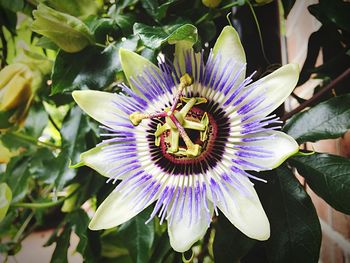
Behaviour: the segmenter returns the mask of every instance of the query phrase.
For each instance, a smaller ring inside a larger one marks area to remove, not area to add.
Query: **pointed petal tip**
[[[131,53],[135,53],[129,50],[124,48],[120,48],[119,51],[119,56],[120,60],[122,60]]]
[[[95,231],[96,231],[104,229],[103,227],[99,227],[98,224],[97,225],[95,221],[97,220],[94,220],[94,217],[90,222],[88,226],[89,229]]]

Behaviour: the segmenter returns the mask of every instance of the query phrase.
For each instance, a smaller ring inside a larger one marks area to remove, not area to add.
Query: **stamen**
[[[182,126],[174,115],[171,115],[170,118],[176,126],[179,132],[187,147],[186,153],[190,156],[196,157],[197,156],[201,153],[201,146],[197,144],[193,144],[193,143],[188,135],[185,130],[183,126]]]
[[[191,85],[192,85],[192,79],[186,72],[180,79],[180,84],[178,88],[178,91],[174,99],[174,101],[169,114],[172,115],[176,108],[176,106],[181,96],[184,89],[185,88]]]

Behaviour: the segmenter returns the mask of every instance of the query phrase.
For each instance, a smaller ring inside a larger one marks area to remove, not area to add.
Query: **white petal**
[[[217,205],[219,208],[233,225],[242,232],[249,237],[253,239],[260,240],[267,240],[270,235],[270,227],[269,222],[254,188],[252,183],[246,177],[239,175],[233,175],[238,176],[240,181],[251,194],[246,196],[236,189],[232,187],[228,186],[229,193],[225,190],[223,190],[225,200],[226,204],[221,200],[217,201]]]
[[[191,215],[185,208],[184,210],[182,218],[180,218],[179,214],[174,215],[175,217],[172,222],[172,223],[168,225],[168,232],[170,240],[170,243],[173,249],[178,252],[184,252],[190,249],[193,244],[202,238],[205,234],[209,226],[210,222],[207,211],[202,206],[200,210],[200,216],[196,221],[194,218],[194,211],[192,211],[192,220],[190,219]],[[210,200],[208,205],[212,216],[213,210]],[[187,207],[188,204],[187,199],[184,207]]]
[[[99,122],[103,124],[112,128],[118,129],[121,127],[111,125],[111,121],[115,121],[119,115],[120,116],[124,114],[118,110],[115,104],[118,100],[118,95],[112,93],[90,90],[85,90],[81,91],[73,91],[72,95],[78,106],[90,116]]]
[[[83,165],[85,165],[93,169],[99,173],[100,174],[106,177],[109,177],[107,171],[112,167],[111,162],[106,162],[106,157],[103,152],[102,149],[103,146],[97,146],[85,152],[80,155],[80,162],[75,165],[69,167],[73,168],[77,168]]]
[[[266,116],[280,106],[293,91],[298,81],[299,75],[299,68],[298,64],[288,64],[283,66],[272,73],[257,81],[261,84],[258,84],[257,88],[252,91],[249,96],[245,99],[243,103],[248,102],[253,99],[257,97],[264,96],[265,100],[257,106],[254,110],[256,112],[268,106],[268,109],[264,110],[262,114],[264,116]],[[249,88],[256,83],[252,83],[245,88],[245,90],[249,89]]]
[[[93,230],[108,229],[119,225],[127,221],[138,214],[143,209],[135,209],[136,204],[132,194],[122,199],[122,193],[119,191],[115,191],[110,194],[103,202],[98,208],[94,216],[89,225],[89,229]],[[148,207],[154,200],[151,200],[144,208]]]
[[[145,69],[148,68],[152,68],[159,73],[161,71],[155,65],[145,58],[141,56],[136,53],[123,48],[120,48],[119,53],[119,55],[123,71],[128,81],[134,92],[141,94],[139,90],[131,83],[130,78],[131,77],[135,78],[143,74]]]
[[[246,63],[246,58],[245,53],[238,34],[236,30],[231,26],[226,26],[222,31],[215,44],[213,50],[214,56],[220,55],[220,68],[224,67],[228,61],[231,61],[230,67],[235,65],[233,64],[238,62],[237,68]],[[237,82],[240,83],[245,77],[245,70],[243,70]]]
[[[295,154],[299,151],[299,146],[297,142],[290,136],[282,132],[278,131],[265,131],[267,132],[256,133],[250,137],[256,137],[272,136],[268,138],[263,140],[243,143],[246,145],[257,147],[261,147],[264,150],[269,151],[268,155],[270,155],[269,157],[259,158],[260,157],[248,158],[243,158],[246,160],[256,165],[270,169],[273,169],[279,166],[287,159],[291,156]],[[248,170],[250,168],[242,167],[243,169]],[[255,169],[258,170],[266,170],[264,169]]]

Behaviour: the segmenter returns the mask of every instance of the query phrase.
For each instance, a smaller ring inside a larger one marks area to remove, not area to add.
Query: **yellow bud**
[[[221,0],[202,0],[203,5],[207,6],[205,7],[213,8],[217,7],[221,2]]]
[[[31,94],[31,86],[33,78],[33,74],[29,67],[23,64],[17,63],[6,66],[6,67],[0,71],[0,111],[6,111],[14,109],[27,102]]]
[[[255,3],[259,5],[263,5],[273,2],[273,0],[255,0]]]
[[[12,157],[19,155],[23,149],[11,150],[4,146],[2,142],[0,140],[0,163],[8,163]]]

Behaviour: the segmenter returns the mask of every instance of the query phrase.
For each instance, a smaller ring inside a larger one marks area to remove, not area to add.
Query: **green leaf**
[[[336,97],[317,105],[306,111],[300,113],[292,117],[287,123],[283,129],[284,131],[296,139],[299,143],[303,143],[307,141],[314,141],[339,137],[347,131],[350,127],[350,94],[342,96]]]
[[[134,28],[134,34],[139,35],[145,46],[152,49],[157,49],[163,44],[167,42],[171,44],[175,44],[176,42],[184,40],[193,43],[197,42],[198,37],[197,32],[197,28],[190,24],[185,24],[182,20],[178,20],[173,23],[164,26],[158,27],[154,27],[139,23],[135,23]]]
[[[47,49],[58,50],[59,48],[53,41],[48,38],[44,36],[40,38],[35,44],[37,46]]]
[[[62,147],[63,149],[56,160],[56,168],[54,172],[56,172],[56,176],[55,183],[58,189],[60,189],[64,186],[66,182],[74,178],[78,170],[69,168],[69,163],[76,163],[79,159],[80,154],[84,151],[86,147],[85,142],[85,138],[86,134],[91,130],[87,123],[85,115],[82,114],[82,112],[78,106],[74,106],[71,110],[63,122],[61,130],[62,142]]]
[[[265,194],[265,199],[268,195],[268,201],[263,202],[266,211],[271,225],[271,236],[266,242],[266,253],[270,263],[275,262],[277,263],[282,262],[286,263],[293,262],[317,262],[319,255],[322,235],[319,221],[313,204],[310,198],[293,174],[288,168],[282,166],[276,170],[276,174],[268,177],[272,179],[268,183],[268,190]]]
[[[2,25],[7,29],[8,29],[11,34],[12,35],[16,35],[16,33],[17,17],[16,12],[11,11],[6,8],[2,8],[0,4],[0,25]]]
[[[28,168],[30,159],[27,157],[22,158],[17,156],[16,158],[12,158],[10,162],[7,166],[5,173],[1,177],[5,179],[12,192],[12,202],[14,203],[19,201],[23,199],[26,195],[29,189],[29,182],[31,179],[31,175],[26,168]]]
[[[166,1],[161,4],[158,3],[158,0],[145,0],[147,1],[142,1],[142,5],[143,7],[146,11],[155,21],[159,21],[163,19],[166,15],[168,9],[171,4],[177,0],[170,0]]]
[[[56,246],[50,262],[51,263],[68,263],[67,255],[68,249],[70,245],[70,241],[71,229],[69,226],[66,226],[63,230],[63,231],[58,238],[58,239],[56,242]]]
[[[350,160],[342,157],[325,154],[315,154],[308,156],[297,156],[290,159],[291,164],[295,166],[298,170],[298,171],[306,180],[311,189],[333,207],[343,213],[350,214]]]
[[[12,192],[11,190],[6,183],[1,183],[0,186],[0,222],[3,220],[6,215],[8,209],[10,205],[12,198]]]
[[[222,213],[218,218],[218,223],[216,226],[215,238],[214,241],[213,246],[215,262],[220,263],[233,262],[237,262],[252,248],[256,241],[247,237],[230,223]]]
[[[36,179],[48,184],[50,184],[54,182],[56,178],[56,173],[52,172],[52,167],[56,164],[55,161],[55,157],[52,152],[52,151],[47,148],[41,148],[36,151],[31,159],[29,167],[29,171],[33,179]]]
[[[77,247],[76,250],[78,252],[82,255],[84,255],[86,250],[88,246],[88,239],[87,234],[88,228],[88,224],[90,220],[88,216],[84,210],[80,209],[68,214],[68,215],[65,220],[71,225],[73,230],[79,238],[79,242]]]
[[[149,217],[151,213],[152,209],[150,207],[126,223],[122,225],[118,233],[123,240],[125,245],[128,249],[131,257],[134,263],[142,263],[147,262],[150,256],[150,252],[154,239],[154,222],[152,221],[147,224],[145,224]]]
[[[32,136],[32,137],[37,138],[41,135],[45,127],[47,126],[48,122],[48,115],[44,107],[41,103],[36,103],[31,106],[31,107],[28,115],[25,122],[24,126],[25,130],[25,133]]]
[[[117,71],[120,70],[120,65],[118,51],[115,47],[111,45],[104,49],[100,47],[94,46],[88,47],[80,52],[72,54],[61,51],[58,54],[55,61],[52,77],[52,95],[80,89],[100,89],[105,88],[114,81]]]
[[[131,35],[133,31],[133,26],[136,21],[136,17],[135,14],[131,13],[122,15],[121,14],[114,17],[113,18],[118,26],[120,27],[123,33],[123,35]]]
[[[320,0],[318,4],[312,5],[308,7],[310,12],[320,21],[324,24],[334,23],[337,26],[350,32],[350,22],[348,18],[348,15],[350,11],[350,4],[346,2],[339,0]]]
[[[108,18],[100,18],[93,16],[92,16],[84,23],[87,23],[89,28],[91,32],[93,32],[96,42],[103,43],[105,43],[107,35],[111,37],[115,38],[118,36],[118,32],[119,28],[114,19]]]
[[[0,0],[0,6],[1,6],[13,12],[17,12],[22,10],[24,7],[24,0]]]
[[[163,263],[169,255],[171,253],[175,253],[173,249],[171,248],[168,233],[166,232],[161,235],[161,236],[156,242],[155,249],[150,258],[148,262],[151,263]]]
[[[284,16],[286,19],[290,11],[293,7],[295,3],[295,0],[282,0],[282,3],[284,11]]]

